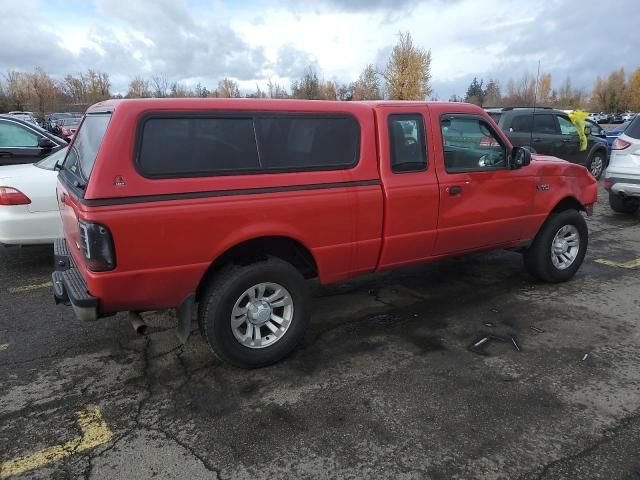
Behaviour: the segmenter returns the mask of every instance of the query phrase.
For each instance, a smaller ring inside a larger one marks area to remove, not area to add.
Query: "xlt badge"
[[[536,184],[536,189],[540,191],[546,191],[550,190],[550,185],[548,184]]]

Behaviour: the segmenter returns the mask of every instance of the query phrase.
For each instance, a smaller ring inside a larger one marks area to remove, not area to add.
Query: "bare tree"
[[[267,91],[268,97],[274,99],[278,99],[287,98],[288,96],[286,91],[280,84],[269,79],[267,86]]]
[[[151,93],[149,89],[149,82],[138,76],[137,76],[129,83],[128,90],[126,97],[129,98],[141,98],[150,97]]]
[[[432,89],[430,84],[431,76],[431,50],[426,51],[413,45],[411,34],[400,32],[398,42],[393,49],[389,60],[383,73],[387,94],[390,99],[403,100],[425,100],[431,95]]]
[[[30,95],[30,86],[24,73],[13,70],[9,70],[5,76],[6,82],[6,90],[10,105],[16,110],[24,110]]]
[[[151,77],[151,85],[152,93],[154,97],[161,98],[168,97],[170,93],[170,86],[168,78],[165,74],[158,74]]]
[[[240,98],[239,86],[237,82],[233,80],[228,78],[224,78],[218,83],[218,87],[217,91],[219,97],[224,98]]]
[[[316,73],[310,65],[305,71],[303,75],[300,79],[294,81],[291,86],[292,97],[298,99],[309,99],[316,100],[325,98],[321,86],[321,84]]]
[[[170,96],[176,98],[193,97],[193,92],[189,89],[181,84],[177,82],[173,82],[170,87]]]
[[[256,84],[256,91],[251,93],[246,94],[246,98],[267,98],[267,93],[260,89],[259,85]]]
[[[57,94],[56,85],[49,75],[40,67],[36,67],[34,72],[27,75],[27,79],[30,85],[33,94],[37,102],[38,111],[41,117],[44,117],[46,107],[52,104]]]

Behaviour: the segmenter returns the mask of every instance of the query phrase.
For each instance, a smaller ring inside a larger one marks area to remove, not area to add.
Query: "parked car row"
[[[34,112],[24,111],[11,111],[6,114],[35,125],[38,125],[38,123],[33,113]]]
[[[582,150],[577,129],[565,112],[547,107],[530,108],[522,107],[508,107],[487,109],[488,113],[505,133],[514,146],[521,146],[533,152],[557,157],[575,163],[586,166],[595,178],[599,179],[607,165],[608,159],[607,139],[597,135],[601,130],[594,131],[591,124],[584,128],[588,143],[586,149]]]
[[[81,120],[82,115],[78,113],[63,112],[61,113],[53,113],[45,117],[43,123],[44,128],[56,135],[69,140],[73,137]]]
[[[633,112],[615,113],[611,113],[607,114],[603,112],[599,113],[589,113],[589,119],[594,122],[602,124],[610,124],[621,123],[632,120],[636,117],[637,113]]]

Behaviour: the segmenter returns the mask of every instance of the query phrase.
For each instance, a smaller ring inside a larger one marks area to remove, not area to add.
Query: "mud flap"
[[[193,310],[195,303],[195,294],[190,294],[176,309],[176,314],[178,321],[176,332],[176,334],[181,343],[185,344],[190,335]]]

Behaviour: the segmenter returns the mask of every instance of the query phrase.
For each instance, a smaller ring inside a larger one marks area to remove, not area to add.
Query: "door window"
[[[485,120],[478,118],[470,117],[444,116],[441,121],[441,126],[443,141],[445,168],[448,173],[495,170],[507,168],[506,155],[506,150],[499,137]]]
[[[558,116],[559,123],[561,132],[564,135],[572,135],[577,136],[577,130],[574,124],[567,118],[562,116]]]
[[[0,123],[0,147],[37,147],[39,138],[37,134],[23,127],[12,122],[2,121]]]
[[[388,115],[388,128],[390,143],[390,153],[392,172],[397,173],[419,171],[424,171],[427,167],[427,157],[425,141],[425,131],[422,116],[417,114]]]
[[[553,115],[549,114],[537,114],[534,118],[534,132],[542,134],[555,134],[557,133],[555,121]]]

